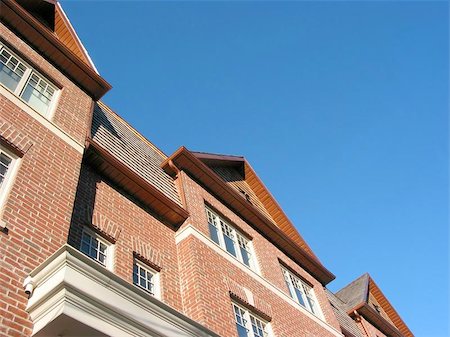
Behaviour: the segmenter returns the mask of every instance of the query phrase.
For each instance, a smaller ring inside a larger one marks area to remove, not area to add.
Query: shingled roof
[[[347,311],[354,308],[358,305],[367,301],[369,282],[369,275],[366,273],[361,276],[334,294],[345,304],[345,310]]]
[[[377,327],[388,335],[397,336],[413,337],[414,335],[408,327],[368,273],[366,273],[346,286],[334,294],[341,300],[347,313],[351,315],[356,311]]]
[[[343,302],[330,291],[326,288],[326,293],[333,310],[342,330],[343,330],[346,335],[353,337],[364,337],[355,322],[347,313],[346,309],[347,305]]]
[[[126,122],[102,102],[95,103],[91,132],[91,139],[106,150],[118,160],[135,172],[147,182],[153,186],[177,204],[182,205],[178,191],[173,179],[160,167],[162,162],[168,157],[154,145],[140,134]]]

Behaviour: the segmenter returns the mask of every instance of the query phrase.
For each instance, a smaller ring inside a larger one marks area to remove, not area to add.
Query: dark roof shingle
[[[347,334],[351,334],[354,337],[364,337],[363,335],[357,326],[355,322],[347,313],[345,309],[346,307],[345,303],[343,302],[330,291],[326,288],[326,293],[328,297],[330,303],[337,319],[341,327]]]
[[[174,181],[160,166],[163,161],[167,158],[159,149],[146,139],[102,102],[95,103],[91,132],[91,139],[109,152],[120,161],[131,169],[153,186],[159,190],[176,203],[181,206],[181,201]]]

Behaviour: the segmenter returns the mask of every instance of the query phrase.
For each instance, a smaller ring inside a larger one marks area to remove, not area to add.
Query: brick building
[[[0,17],[0,261],[0,336],[247,336],[252,337],[413,336],[371,278],[365,275],[334,295],[325,286],[335,278],[321,263],[284,213],[245,158],[189,151],[184,146],[168,157],[99,100],[111,87],[98,73],[61,7],[56,1],[1,0]]]

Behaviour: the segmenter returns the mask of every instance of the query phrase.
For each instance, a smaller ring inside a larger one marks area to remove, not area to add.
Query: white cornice
[[[126,337],[130,336],[181,337],[217,337],[219,336],[160,301],[112,273],[70,246],[66,245],[61,248],[31,273],[27,282],[34,286],[26,309],[29,313],[34,324],[33,335],[38,334],[42,330],[50,327],[55,318],[63,315],[76,320],[81,324],[94,329],[109,336]]]

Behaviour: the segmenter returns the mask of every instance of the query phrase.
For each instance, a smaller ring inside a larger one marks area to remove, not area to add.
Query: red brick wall
[[[80,238],[82,227],[87,224],[99,225],[95,218],[102,218],[113,224],[110,228],[118,227],[120,232],[115,238],[114,249],[114,273],[132,283],[133,254],[133,240],[138,239],[140,243],[151,249],[153,257],[147,258],[161,269],[160,275],[162,288],[161,295],[163,301],[177,310],[182,311],[178,266],[177,248],[175,244],[174,230],[156,219],[149,210],[147,210],[117,187],[111,184],[87,165],[83,165],[80,177],[80,182],[75,203],[75,209],[71,229],[70,243],[78,249],[80,245]],[[106,234],[113,236],[106,228]]]
[[[0,118],[4,127],[9,129],[8,133],[2,132],[7,141],[20,148],[24,144],[15,144],[25,138],[33,144],[23,156],[14,184],[4,206],[1,221],[7,225],[8,233],[0,233],[0,337],[30,336],[32,326],[24,309],[27,301],[21,283],[30,272],[67,241],[73,205],[82,157],[80,153],[21,109],[11,101],[0,94]],[[64,86],[54,117],[53,123],[83,145],[89,121],[91,99],[32,49],[0,23],[0,36],[33,66],[38,66],[46,76],[52,78]],[[19,132],[21,137],[15,137]]]
[[[17,53],[24,60],[50,80],[62,85],[61,93],[52,120],[59,127],[76,140],[79,144],[84,144],[90,118],[90,111],[92,101],[85,92],[81,90],[78,86],[68,79],[57,69],[41,56],[25,42],[19,38],[0,22],[0,36],[7,46]]]
[[[229,277],[248,289],[256,296],[272,306],[273,318],[273,328],[276,336],[303,336],[309,334],[313,336],[327,336],[332,335],[308,317],[269,290],[259,282],[223,258],[197,239],[190,237],[179,244],[183,302],[186,313],[194,319],[199,321],[224,336],[236,336],[236,331],[227,287],[224,277]],[[209,233],[205,211],[205,201],[230,221],[235,227],[251,236],[262,277],[288,295],[288,293],[280,267],[279,259],[285,263],[314,286],[315,294],[327,323],[339,331],[339,325],[333,313],[321,284],[273,245],[253,228],[230,210],[183,172],[182,177],[190,217],[183,226],[190,224],[209,237]],[[214,303],[214,310],[211,309],[211,303]]]

